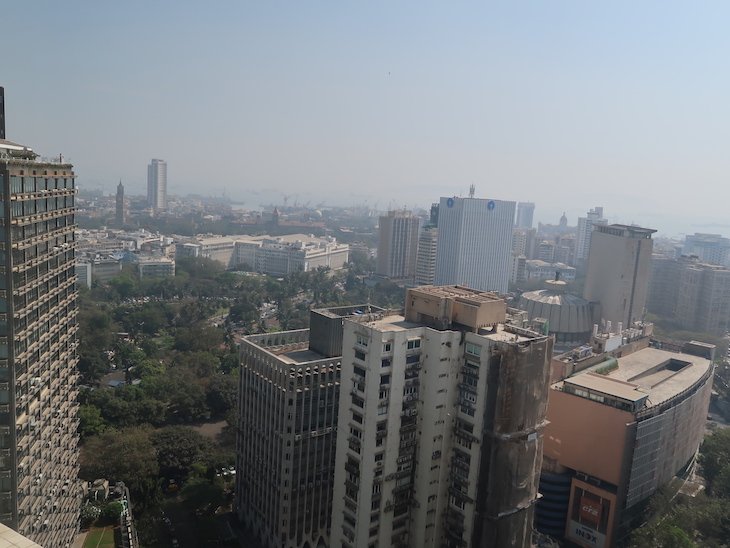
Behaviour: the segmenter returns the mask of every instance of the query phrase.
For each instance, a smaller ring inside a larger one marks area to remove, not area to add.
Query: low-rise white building
[[[175,276],[175,260],[165,257],[139,257],[137,264],[138,272],[140,279],[154,277],[171,277]]]

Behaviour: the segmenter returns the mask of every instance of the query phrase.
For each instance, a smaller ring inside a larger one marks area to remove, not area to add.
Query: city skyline
[[[463,6],[460,10],[429,4],[371,7],[291,7],[285,12],[271,6],[226,5],[221,12],[187,4],[145,6],[144,19],[126,6],[58,6],[46,2],[36,12],[14,4],[4,9],[9,43],[20,43],[29,18],[40,31],[38,39],[24,43],[24,55],[8,58],[2,82],[14,107],[7,120],[9,138],[36,144],[37,150],[61,152],[81,168],[80,187],[112,189],[120,177],[134,194],[144,187],[144,166],[150,157],[163,157],[176,166],[175,193],[205,191],[259,206],[262,190],[275,197],[307,192],[301,200],[341,205],[363,202],[415,206],[412,196],[464,195],[472,182],[481,198],[536,202],[536,222],[557,219],[564,209],[572,220],[598,202],[616,215],[608,221],[656,227],[663,234],[730,231],[724,217],[723,182],[730,167],[722,149],[729,78],[716,69],[729,43],[721,21],[729,8],[719,3],[687,11],[676,4],[625,4],[608,7],[567,2],[554,6]],[[233,179],[192,157],[236,157],[246,167]],[[49,94],[38,80],[44,74],[64,79],[68,84]],[[66,35],[64,22],[74,26],[73,36]],[[706,201],[707,193],[721,199]]]

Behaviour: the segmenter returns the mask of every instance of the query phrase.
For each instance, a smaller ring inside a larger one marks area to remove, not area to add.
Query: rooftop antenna
[[[469,189],[469,198],[474,198],[475,190],[475,185],[473,184],[472,183]]]

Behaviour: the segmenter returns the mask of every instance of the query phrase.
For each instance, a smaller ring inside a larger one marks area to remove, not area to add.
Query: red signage
[[[581,497],[580,508],[580,519],[582,523],[593,524],[596,528],[600,521],[602,511],[602,507],[600,500],[596,500],[592,497],[590,498],[585,495]]]

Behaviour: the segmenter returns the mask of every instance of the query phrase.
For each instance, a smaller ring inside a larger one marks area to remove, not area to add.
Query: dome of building
[[[530,320],[541,318],[547,321],[547,331],[554,336],[557,344],[578,344],[589,340],[592,331],[593,321],[591,303],[580,297],[566,292],[566,282],[559,280],[547,280],[545,289],[523,293],[519,302],[519,308],[526,311]]]

